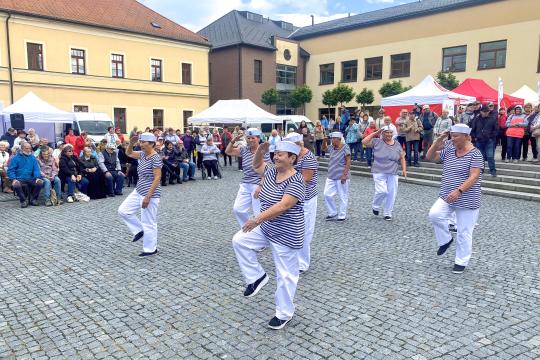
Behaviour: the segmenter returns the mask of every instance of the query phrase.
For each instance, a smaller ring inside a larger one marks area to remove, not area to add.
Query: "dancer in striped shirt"
[[[118,210],[119,215],[126,224],[134,236],[133,243],[143,238],[143,252],[138,255],[142,257],[153,255],[157,253],[157,212],[160,199],[160,191],[161,169],[163,165],[160,155],[154,149],[156,139],[154,135],[150,133],[142,133],[138,139],[137,136],[131,138],[125,154],[134,159],[138,159],[138,181],[135,189],[124,201],[120,206]],[[139,140],[142,151],[133,151],[133,146]],[[136,213],[139,209],[141,213],[141,221],[137,218]]]
[[[276,270],[277,289],[275,294],[276,308],[275,316],[270,320],[268,326],[273,329],[281,329],[292,318],[295,309],[293,301],[299,276],[298,252],[302,247],[304,239],[304,220],[303,203],[305,195],[305,186],[303,176],[294,169],[294,165],[297,161],[300,150],[299,146],[289,141],[281,141],[276,144],[274,159],[275,165],[266,164],[263,160],[263,156],[268,152],[269,142],[260,145],[253,161],[253,168],[259,174],[264,174],[264,179],[259,196],[261,204],[261,212],[244,224],[243,228],[234,235],[232,242],[233,247],[247,286],[244,292],[245,297],[255,296],[268,281],[268,276],[257,259],[257,252],[267,246],[271,247]]]
[[[439,245],[437,255],[443,255],[452,243],[453,239],[448,227],[449,221],[455,212],[457,231],[457,246],[453,273],[462,273],[470,260],[472,249],[472,238],[473,232],[479,212],[481,196],[481,173],[484,166],[484,160],[481,152],[472,144],[470,134],[471,130],[466,124],[456,124],[450,130],[451,140],[447,140],[448,132],[444,133],[436,139],[429,150],[426,157],[430,161],[442,162],[443,166],[439,197],[430,210],[429,217],[434,227],[435,235]]]
[[[325,221],[345,221],[347,212],[348,200],[348,192],[350,180],[349,173],[351,162],[351,152],[348,145],[342,143],[342,136],[341,132],[332,132],[330,136],[332,144],[329,148],[329,152],[330,156],[328,166],[328,173],[324,190],[324,196],[328,212]],[[334,198],[337,194],[339,198],[339,210],[335,205]]]

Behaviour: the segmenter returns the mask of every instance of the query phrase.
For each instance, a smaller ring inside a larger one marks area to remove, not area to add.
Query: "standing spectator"
[[[371,122],[364,132],[363,136],[363,140],[364,139],[372,134],[377,132],[378,130],[376,127],[375,122]],[[373,159],[373,148],[369,147],[365,147],[365,154],[368,167],[369,168],[371,168]],[[378,134],[376,134],[375,137],[378,137]]]
[[[422,143],[423,153],[422,158],[425,158],[428,149],[431,145],[433,141],[433,129],[435,124],[438,117],[437,114],[431,111],[429,105],[424,105],[422,108],[422,113],[420,117],[422,124],[423,128],[422,139]]]
[[[276,129],[273,129],[271,135],[268,140],[269,144],[269,153],[271,161],[273,161],[274,156],[275,148],[278,142],[282,140],[282,138],[278,133]]]
[[[450,130],[451,126],[453,125],[453,121],[452,120],[449,116],[449,114],[448,110],[443,110],[441,115],[437,120],[434,126],[434,136],[437,137],[441,135],[443,133]]]
[[[487,161],[489,166],[491,176],[496,178],[496,168],[494,156],[495,152],[496,140],[499,131],[497,115],[492,115],[491,111],[487,105],[483,105],[480,110],[480,115],[474,118],[472,123],[472,127],[470,135],[474,139],[474,143],[477,149],[481,151],[485,161]]]
[[[422,122],[411,112],[408,117],[406,128],[406,153],[407,165],[411,167],[411,162],[414,161],[413,164],[414,167],[419,167],[419,161],[418,163],[419,155],[420,135],[423,129],[422,126]],[[413,152],[413,154],[410,153]]]
[[[345,141],[349,148],[351,152],[353,162],[358,160],[358,155],[359,137],[358,133],[359,129],[359,126],[354,119],[350,119],[349,124],[345,130]]]
[[[305,147],[310,151],[315,154],[315,139],[314,135],[310,133],[309,129],[307,127],[303,127],[301,133],[303,137],[304,147]]]
[[[388,116],[387,115],[384,119],[383,127],[384,126],[385,126],[389,128],[392,132],[393,136],[392,137],[397,140],[398,135],[398,131],[395,125],[391,122],[391,118]]]
[[[462,273],[468,264],[472,253],[472,237],[479,211],[481,200],[481,173],[484,166],[484,160],[480,151],[473,146],[469,135],[471,130],[466,124],[457,124],[450,129],[451,140],[447,140],[447,132],[440,135],[429,150],[426,158],[430,161],[442,162],[443,166],[439,196],[430,210],[429,215],[439,247],[437,255],[442,255],[446,252],[453,240],[449,227],[449,222],[455,213],[457,230],[457,245],[453,273]]]
[[[200,153],[201,150],[203,145],[206,144],[207,138],[207,137],[204,133],[200,133],[199,130],[195,130],[194,133],[194,143],[196,147],[197,155],[197,168],[204,171],[203,168],[203,157],[202,153]]]
[[[79,161],[73,154],[73,146],[67,144],[63,149],[59,164],[59,177],[67,183],[68,190],[67,191],[67,203],[74,203],[74,192],[76,187],[83,193],[87,194],[88,180],[82,177],[82,173]]]
[[[317,121],[316,124],[314,132],[315,140],[315,148],[316,156],[319,157],[321,156],[322,144],[325,137],[325,130],[320,121]]]
[[[77,137],[74,133],[74,131],[71,127],[69,130],[68,128],[68,133],[65,137],[64,140],[66,144],[71,144],[74,148],[76,144]]]
[[[350,121],[350,113],[348,109],[343,105],[341,107],[341,115],[340,113],[341,119],[341,126],[340,130],[343,134]]]
[[[105,179],[104,175],[99,166],[97,156],[93,154],[93,149],[90,147],[85,147],[79,159],[80,168],[81,174],[88,182],[87,190],[86,194],[92,199],[101,199],[106,197],[106,192]]]
[[[525,128],[529,125],[522,111],[523,109],[521,105],[517,105],[514,109],[514,114],[508,116],[506,123],[507,129],[506,133],[507,137],[507,155],[506,162],[512,161],[517,164],[520,158],[521,143],[523,138],[525,134]]]
[[[74,147],[74,156],[79,157],[80,157],[85,146],[87,146],[87,142],[92,140],[88,139],[87,133],[84,129],[82,132],[81,130],[80,136],[76,138],[75,144]]]
[[[192,135],[190,130],[186,130],[185,134],[184,135],[181,139],[183,143],[185,149],[189,156],[190,161],[193,160],[193,152],[195,148],[195,147]]]
[[[129,135],[130,135],[130,138],[134,136],[138,135],[138,127],[136,126],[134,126]]]
[[[497,139],[497,143],[501,143],[501,155],[502,161],[506,161],[507,149],[507,139],[506,132],[507,128],[506,124],[507,116],[506,112],[506,108],[503,107],[499,109],[498,119],[499,129]]]
[[[220,152],[219,148],[213,143],[213,138],[209,137],[206,142],[201,149],[201,153],[203,156],[203,163],[207,171],[207,179],[210,180],[212,179],[217,180],[220,176],[218,169],[218,161],[217,156]]]
[[[302,120],[300,123],[299,128],[298,126],[298,130],[301,134],[302,133],[302,129],[305,128],[307,128],[307,124],[305,120]]]
[[[384,108],[380,108],[378,112],[378,116],[375,120],[375,123],[377,128],[382,128],[380,127],[384,126],[385,111]]]
[[[10,158],[9,149],[9,143],[3,139],[0,143],[0,181],[2,185],[4,192],[8,193],[12,193],[11,187],[11,183],[7,176],[7,166]]]
[[[21,146],[21,151],[10,160],[7,175],[12,182],[12,186],[20,201],[21,208],[26,208],[29,204],[33,206],[39,206],[38,197],[43,185],[38,160],[33,156],[31,144],[25,141]],[[25,186],[27,190],[26,194],[24,190]]]
[[[329,122],[325,115],[324,114],[320,122],[321,125],[325,134],[327,134],[329,129]]]
[[[231,156],[226,154],[225,150],[232,139],[232,135],[228,128],[224,128],[223,132],[221,136],[221,143],[220,147],[224,162],[224,166],[227,166],[227,160],[229,160],[229,166],[233,167],[232,166],[232,158]]]
[[[412,111],[418,119],[419,118],[422,113],[422,108],[419,104],[415,103]]]
[[[368,115],[364,114],[361,120],[358,125],[358,148],[360,155],[360,161],[365,161],[366,159],[365,147],[362,143],[362,140],[364,136],[365,131],[369,126],[370,124]],[[376,121],[373,122],[376,123]]]
[[[104,136],[104,140],[105,139],[107,144],[112,144],[116,145],[117,140],[119,139],[117,133],[116,135],[114,127],[109,127],[107,128],[107,132]]]
[[[407,109],[402,109],[400,113],[400,117],[396,119],[395,124],[396,125],[398,134],[397,139],[398,141],[403,147],[406,143],[406,128],[408,119],[408,115],[409,113]]]
[[[537,151],[540,151],[540,105],[539,103],[536,107],[535,112],[535,116],[531,123],[531,136],[535,137],[537,147]],[[533,162],[533,164],[538,165],[540,165],[540,160],[538,160]]]
[[[55,191],[58,204],[62,204],[61,183],[60,179],[58,176],[58,167],[56,163],[51,154],[52,152],[48,146],[45,145],[40,148],[40,153],[37,159],[39,164],[41,177],[43,181],[43,185],[45,200],[46,198],[45,206],[51,206],[53,205],[51,188],[53,187]]]
[[[372,211],[374,215],[378,216],[382,206],[384,209],[384,220],[392,221],[392,213],[398,189],[398,166],[401,165],[403,176],[407,177],[407,172],[402,145],[393,138],[393,131],[387,126],[384,127],[364,138],[361,142],[369,148],[373,148],[374,158],[373,166],[371,170],[375,185],[375,191],[372,203]],[[381,138],[375,138],[375,134],[383,137]]]
[[[460,123],[467,124],[470,128],[470,126],[475,115],[474,108],[475,110],[475,103],[473,102],[474,103],[467,104],[465,111],[460,116],[459,124]]]
[[[115,128],[115,133],[120,141],[120,142],[122,145],[125,141],[124,136],[121,131],[119,127]]]
[[[342,143],[343,134],[337,131],[330,134],[332,144],[329,148],[330,156],[328,166],[328,172],[324,190],[324,197],[327,208],[328,214],[325,219],[327,221],[346,221],[348,201],[349,177],[349,173],[351,162],[351,153],[348,145]],[[339,209],[335,206],[334,198],[337,194],[339,198]]]
[[[14,146],[14,142],[17,137],[17,132],[14,128],[10,127],[7,131],[0,139],[0,141],[5,141],[9,144],[8,148],[12,148]]]
[[[533,158],[532,162],[538,159],[538,155],[536,139],[534,136],[531,136],[531,124],[535,118],[537,114],[536,112],[533,112],[533,107],[531,103],[527,103],[524,107],[524,112],[528,124],[525,130],[525,134],[522,141],[522,160],[527,162],[528,158],[529,143],[530,141],[532,152]]]

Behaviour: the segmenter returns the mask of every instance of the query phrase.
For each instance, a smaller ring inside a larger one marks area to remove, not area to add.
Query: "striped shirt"
[[[160,155],[156,153],[152,156],[148,157],[147,158],[145,153],[141,151],[140,155],[138,167],[137,166],[138,178],[136,189],[137,193],[143,196],[147,195],[151,187],[154,177],[153,170],[156,168],[162,168],[163,164]],[[152,198],[160,198],[160,182],[152,195]]]
[[[303,247],[304,233],[304,215],[303,206],[305,194],[305,187],[303,178],[301,174],[297,172],[296,173],[280,183],[276,182],[277,170],[271,165],[267,165],[264,174],[265,180],[261,191],[259,197],[261,204],[261,212],[265,211],[277,203],[281,201],[284,195],[289,195],[294,197],[299,200],[294,206],[276,218],[263,222],[260,226],[264,235],[272,242],[295,249],[299,249]]]
[[[346,162],[346,157],[352,155],[349,146],[344,143],[341,149],[336,149],[331,145],[329,148],[329,153],[330,155],[328,169],[328,179],[335,180],[340,180],[344,170]],[[349,178],[349,172],[346,177]]]
[[[450,193],[454,191],[469,178],[471,168],[475,168],[484,169],[484,160],[481,152],[476,147],[469,152],[461,157],[456,157],[456,149],[451,140],[446,140],[444,149],[439,153],[443,164],[442,176],[439,197],[444,200]],[[472,209],[479,209],[481,200],[481,174],[476,183],[467,191],[462,194],[451,206],[459,208]]]
[[[248,146],[241,146],[240,149],[240,155],[242,159],[243,176],[240,183],[255,184],[260,184],[261,175],[254,171],[253,166],[253,160],[255,153],[253,153]],[[270,163],[271,161],[269,153],[266,153],[263,158],[263,162]]]
[[[317,196],[318,167],[318,163],[315,157],[311,151],[308,151],[303,158],[299,159],[296,165],[295,164],[295,169],[301,174],[303,169],[310,170],[314,171],[312,178],[306,185],[305,201],[309,200]]]

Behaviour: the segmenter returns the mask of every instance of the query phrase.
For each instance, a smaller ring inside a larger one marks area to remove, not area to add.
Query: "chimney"
[[[314,24],[314,15],[310,15],[312,23],[312,27]]]

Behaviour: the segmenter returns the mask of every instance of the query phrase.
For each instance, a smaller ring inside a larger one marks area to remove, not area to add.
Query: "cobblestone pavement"
[[[3,225],[0,288],[0,358],[99,359],[103,358],[248,359],[478,359],[540,359],[539,204],[496,197],[484,196],[469,268],[461,275],[451,274],[454,247],[442,257],[435,256],[436,243],[426,214],[437,195],[437,189],[406,184],[400,186],[393,223],[372,216],[370,206],[373,184],[370,178],[356,177],[352,179],[349,219],[344,223],[325,223],[322,219],[326,215],[323,197],[319,195],[318,219],[313,246],[313,262],[310,271],[301,277],[295,302],[298,307],[294,319],[280,332],[265,328],[274,311],[275,274],[269,249],[259,255],[272,280],[255,298],[245,299],[242,295],[244,285],[230,242],[238,226],[230,212],[241,173],[225,170],[223,180],[197,182],[165,187],[159,210],[159,255],[144,259],[137,258],[142,244],[132,244],[126,227],[117,218],[116,211],[123,198],[63,205],[59,207],[19,209],[17,201],[0,202]],[[321,193],[325,173],[318,182]]]

